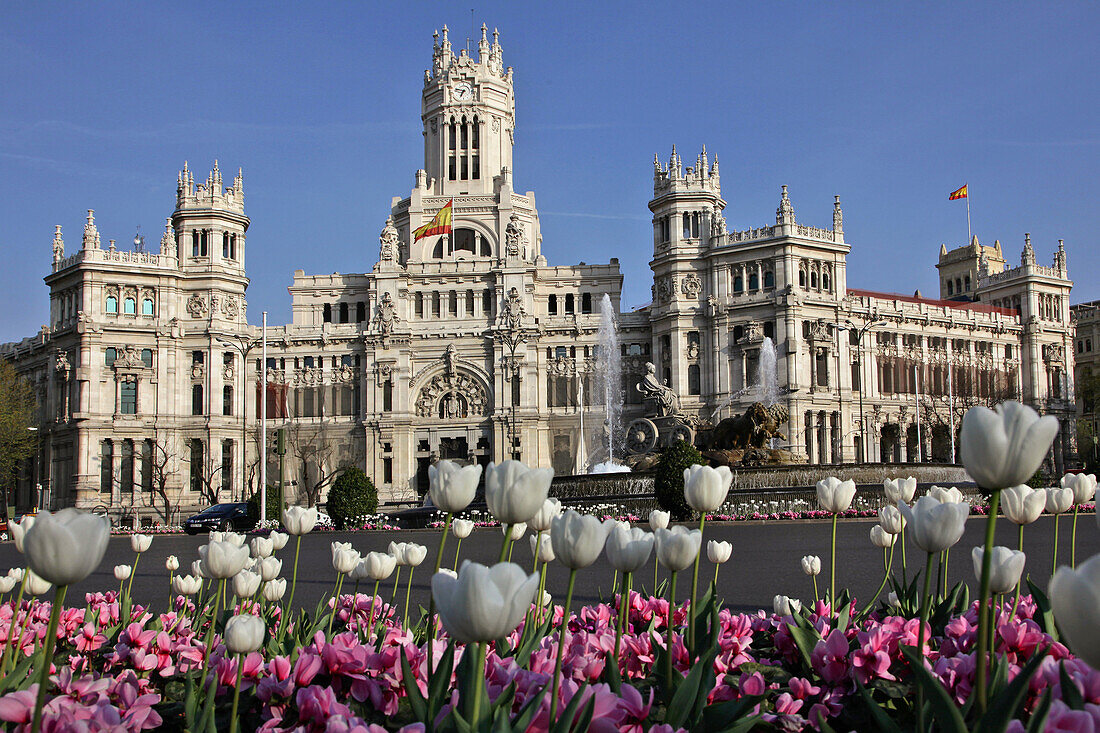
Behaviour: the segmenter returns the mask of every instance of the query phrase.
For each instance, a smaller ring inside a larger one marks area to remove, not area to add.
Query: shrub
[[[267,489],[266,500],[266,518],[269,520],[280,520],[283,504],[282,499],[278,485],[269,485]],[[253,524],[258,523],[260,518],[260,491],[255,491],[248,500],[248,517]]]
[[[365,515],[374,513],[377,508],[377,492],[372,482],[360,468],[350,467],[337,478],[328,493],[327,510],[337,529],[345,529],[352,520]]]
[[[692,517],[693,511],[684,498],[684,486],[683,471],[691,465],[706,465],[700,452],[688,442],[681,440],[666,447],[661,450],[655,472],[655,492],[658,504],[662,509],[671,513],[673,519],[684,520]]]

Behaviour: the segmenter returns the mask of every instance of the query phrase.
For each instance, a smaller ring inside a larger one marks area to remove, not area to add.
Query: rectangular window
[[[110,494],[112,490],[113,476],[113,444],[111,440],[107,439],[102,441],[101,446],[101,481],[100,491],[105,493]]]
[[[200,350],[196,350],[192,352],[192,365],[200,365],[204,363],[204,352]]]
[[[233,416],[233,390],[232,386],[227,385],[223,387],[223,416]]]
[[[204,446],[201,440],[196,438],[190,441],[190,480],[189,482],[191,491],[196,492],[201,491],[203,483]]]
[[[153,455],[154,447],[152,439],[146,439],[142,441],[141,454],[141,489],[145,492],[151,492],[153,488]]]
[[[221,488],[226,491],[232,486],[233,480],[233,455],[234,441],[230,439],[222,440],[221,481]]]
[[[134,444],[132,440],[127,439],[122,442],[122,448],[120,458],[119,481],[120,493],[132,493],[134,485]]]
[[[137,411],[137,385],[136,381],[125,381],[120,386],[120,414],[127,415],[135,415]]]
[[[392,483],[393,479],[392,474],[392,457],[383,457],[383,483],[388,484]]]
[[[200,384],[194,384],[192,388],[192,415],[197,416],[205,414],[204,403],[203,386]]]
[[[392,381],[386,381],[383,385],[383,410],[388,411],[392,410]]]

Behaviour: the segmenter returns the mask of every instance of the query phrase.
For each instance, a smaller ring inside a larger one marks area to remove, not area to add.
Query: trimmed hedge
[[[350,521],[362,516],[375,513],[378,503],[376,489],[370,479],[362,470],[356,467],[349,467],[337,478],[328,493],[327,510],[337,529],[344,529]]]
[[[684,499],[684,470],[693,465],[707,465],[701,454],[691,443],[681,440],[663,448],[660,452],[655,472],[655,492],[657,501],[661,509],[670,512],[674,520],[685,520],[691,518],[694,512]]]
[[[282,499],[278,485],[270,485],[267,490],[267,496],[266,517],[269,521],[273,519],[280,520],[283,506]],[[248,515],[253,524],[258,523],[260,518],[260,492],[256,490],[248,500]]]

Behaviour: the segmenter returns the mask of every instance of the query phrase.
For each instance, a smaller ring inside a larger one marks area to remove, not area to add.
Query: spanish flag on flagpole
[[[949,200],[966,199],[967,207],[967,212],[968,234],[967,243],[969,244],[972,239],[972,234],[970,220],[970,211],[968,191],[968,184],[964,184],[962,187],[950,193]]]
[[[414,243],[420,239],[425,237],[443,234],[450,234],[452,230],[452,219],[453,197],[433,218],[430,222],[414,230]]]
[[[962,187],[952,192],[949,196],[949,200],[954,200],[962,198],[968,198],[968,193],[967,186],[965,183]]]

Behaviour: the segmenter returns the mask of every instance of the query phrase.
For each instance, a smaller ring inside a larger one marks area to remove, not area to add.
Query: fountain
[[[759,401],[763,403],[765,407],[770,407],[777,403],[780,393],[778,385],[777,354],[773,340],[766,336],[761,344],[756,373],[756,387],[760,396]]]
[[[607,460],[589,468],[589,473],[608,473],[629,472],[630,468],[615,461],[615,450],[616,442],[621,439],[621,420],[623,400],[622,385],[621,355],[618,332],[614,309],[609,295],[605,293],[600,306],[600,325],[598,334],[597,369],[601,381],[605,410],[605,426],[607,456]]]

